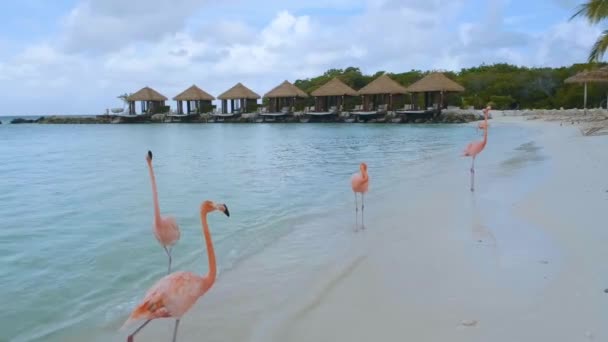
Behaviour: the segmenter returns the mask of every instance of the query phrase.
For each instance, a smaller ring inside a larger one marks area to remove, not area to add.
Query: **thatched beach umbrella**
[[[310,94],[315,97],[315,110],[327,110],[327,108],[319,108],[320,106],[317,100],[320,97],[325,99],[325,107],[327,104],[328,100],[332,98],[336,98],[336,105],[340,106],[344,104],[344,96],[356,96],[358,92],[353,89],[340,80],[339,78],[335,77],[317,89]],[[338,101],[339,98],[342,101]]]
[[[444,93],[457,92],[462,92],[466,89],[459,84],[445,76],[443,73],[435,72],[424,77],[406,88],[409,93],[425,93],[425,109],[428,108],[430,94],[440,94],[439,111],[443,107],[444,97]]]
[[[183,101],[186,101],[187,107],[187,114],[190,114],[190,105],[193,100],[197,112],[200,112],[201,107],[203,102],[211,106],[211,101],[216,100],[213,96],[209,94],[195,85],[193,85],[187,89],[173,98],[173,100],[177,101],[177,108],[178,114],[183,114]]]
[[[227,101],[230,100],[231,102],[231,111],[234,112],[234,100],[240,100],[240,109],[247,109],[247,104],[251,103],[251,102],[255,103],[260,97],[259,95],[248,88],[241,83],[237,83],[237,84],[220,95],[219,94],[218,99],[222,100],[222,113],[227,114]]]
[[[152,88],[146,86],[135,93],[128,97],[129,107],[129,114],[136,114],[135,105],[135,101],[141,101],[141,108],[143,113],[146,113],[150,111],[165,105],[165,101],[169,99]]]
[[[608,83],[608,67],[604,67],[602,68],[588,71],[586,70],[568,78],[563,82],[568,83],[580,83],[584,84],[584,109],[586,114],[587,104],[587,83]],[[608,107],[608,93],[607,95],[607,109]]]
[[[393,96],[398,95],[403,95],[407,93],[406,88],[397,82],[392,79],[387,75],[383,74],[358,91],[358,95],[363,97],[363,110],[369,110],[367,107],[369,103],[369,99],[374,96],[380,96],[382,100],[386,101],[385,96],[387,94],[389,98],[388,103],[388,110],[392,110],[393,104]]]
[[[270,111],[273,112],[279,112],[279,107],[278,109],[279,104],[286,105],[290,107],[295,105],[296,98],[307,98],[308,94],[291,83],[286,80],[274,88],[264,95],[265,99],[266,98],[272,99]]]

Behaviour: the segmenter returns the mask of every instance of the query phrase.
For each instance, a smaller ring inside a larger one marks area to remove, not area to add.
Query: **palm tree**
[[[125,93],[123,94],[118,96],[117,98],[121,99],[126,104],[128,104],[128,98],[133,94]]]
[[[571,20],[577,17],[582,16],[586,17],[591,24],[596,24],[608,18],[608,0],[588,0],[587,2],[580,5],[574,15],[569,19]],[[604,30],[591,49],[588,59],[589,63],[600,61],[605,53],[608,49],[608,30]]]

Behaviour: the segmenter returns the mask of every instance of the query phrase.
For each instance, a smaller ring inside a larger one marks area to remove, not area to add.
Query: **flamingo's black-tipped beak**
[[[153,157],[153,156],[152,152],[149,150],[148,153],[148,157],[151,161]]]
[[[227,208],[226,204],[223,204],[224,208],[225,208],[224,213],[227,217],[230,217],[230,213],[228,207]]]

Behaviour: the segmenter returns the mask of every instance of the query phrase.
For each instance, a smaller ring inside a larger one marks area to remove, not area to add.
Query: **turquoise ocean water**
[[[280,242],[282,237],[292,234],[312,220],[329,220],[353,203],[349,180],[361,161],[367,161],[372,179],[372,191],[389,192],[404,179],[423,175],[421,171],[446,158],[455,161],[468,141],[482,138],[470,125],[257,124],[159,125],[36,125],[0,125],[0,259],[2,266],[0,299],[4,305],[0,318],[0,341],[60,341],[80,330],[92,335],[115,329],[124,321],[133,304],[166,269],[166,256],[152,235],[152,198],[145,158],[147,150],[153,151],[162,215],[173,214],[182,228],[182,238],[174,250],[174,268],[206,272],[206,260],[201,263],[202,244],[198,211],[201,200],[210,199],[227,203],[232,215],[229,219],[218,216],[210,218],[221,273],[229,272],[241,262]],[[504,150],[511,150],[529,134],[516,125],[491,132],[493,141],[509,141]],[[462,160],[453,175],[468,183],[468,161]],[[495,153],[479,160],[478,167],[504,156],[494,144]]]

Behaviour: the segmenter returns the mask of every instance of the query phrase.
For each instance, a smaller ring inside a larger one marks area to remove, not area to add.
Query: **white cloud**
[[[602,31],[596,26],[589,26],[584,20],[574,20],[572,21],[560,23],[552,27],[535,37],[535,64],[540,65],[558,66],[563,65],[564,61],[575,62],[586,62],[590,48]]]
[[[96,51],[106,51],[120,48],[130,43],[138,41],[153,42],[167,35],[177,33],[183,29],[189,16],[205,4],[206,0],[85,0],[76,6],[64,20],[65,35],[63,42],[64,47],[71,52]]]
[[[599,30],[579,20],[554,25],[539,33],[525,32],[525,26],[514,24],[523,19],[504,16],[504,1],[494,1],[474,20],[463,21],[459,19],[467,4],[466,0],[358,0],[354,2],[335,0],[288,3],[272,0],[254,3],[241,0],[226,0],[220,4],[198,0],[137,0],[124,3],[120,0],[85,0],[77,5],[64,19],[59,37],[26,47],[9,58],[0,59],[0,91],[7,95],[11,112],[24,107],[29,112],[48,113],[51,107],[56,111],[78,114],[103,112],[105,108],[120,105],[116,95],[150,85],[170,98],[193,83],[216,95],[238,82],[243,82],[261,95],[282,81],[315,76],[330,68],[360,67],[364,72],[371,73],[381,70],[398,72],[413,69],[434,69],[453,70],[485,63],[506,62],[524,65],[561,65],[583,61]],[[230,5],[242,13],[253,13],[248,21],[233,19],[226,10]],[[35,94],[32,101],[24,102],[25,94]],[[328,8],[339,8],[338,14],[332,15]],[[258,16],[262,12],[270,12],[268,16]]]

